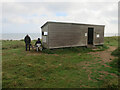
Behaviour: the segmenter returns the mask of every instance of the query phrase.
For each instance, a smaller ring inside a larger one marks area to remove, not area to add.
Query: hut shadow
[[[64,48],[50,49],[43,49],[42,53],[49,54],[64,54],[77,53],[81,53],[79,52],[84,53],[86,53],[91,51],[93,49],[88,48],[84,46],[82,47],[68,47]]]

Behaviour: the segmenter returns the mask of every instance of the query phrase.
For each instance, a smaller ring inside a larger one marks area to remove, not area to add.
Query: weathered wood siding
[[[43,32],[48,32],[48,34],[49,35],[45,36],[42,35],[42,39],[44,39],[46,37],[46,42],[44,42],[42,41],[44,47],[47,48],[51,49],[52,48],[57,48],[68,47],[83,46],[87,46],[88,44],[88,28],[92,28],[94,29],[93,38],[93,45],[100,45],[104,44],[104,25],[96,25],[84,24],[68,23],[50,22],[45,23],[42,27],[41,26]]]
[[[94,45],[100,45],[104,44],[104,26],[94,26],[94,41],[93,39]],[[96,36],[99,35],[99,37]]]
[[[54,48],[67,47],[82,46],[86,46],[87,44],[87,36],[85,36],[85,33],[89,32],[88,31],[87,27],[83,26],[85,25],[80,25],[65,23],[49,23],[49,48]]]
[[[44,47],[44,48],[48,48],[48,34],[47,36],[43,36],[42,34],[42,43]],[[48,24],[42,28],[42,32],[48,32]],[[44,42],[44,39],[46,39],[46,42]]]

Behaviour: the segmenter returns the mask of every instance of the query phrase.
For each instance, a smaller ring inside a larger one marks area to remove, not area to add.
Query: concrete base
[[[89,44],[88,43],[87,48],[91,48],[95,49],[97,47],[95,45]]]

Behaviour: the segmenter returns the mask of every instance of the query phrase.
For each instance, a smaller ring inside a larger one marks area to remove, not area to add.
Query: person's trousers
[[[42,51],[42,47],[40,46],[41,47],[36,47],[36,51],[40,51],[38,50]]]
[[[26,44],[26,52],[28,47],[29,47],[29,52],[30,50],[30,44]]]
[[[39,51],[39,47],[36,47],[36,50]]]

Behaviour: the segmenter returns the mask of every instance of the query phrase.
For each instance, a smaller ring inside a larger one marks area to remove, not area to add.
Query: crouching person
[[[38,51],[40,51],[38,50],[42,51],[42,44],[40,40],[40,39],[39,37],[35,44],[37,52]]]

